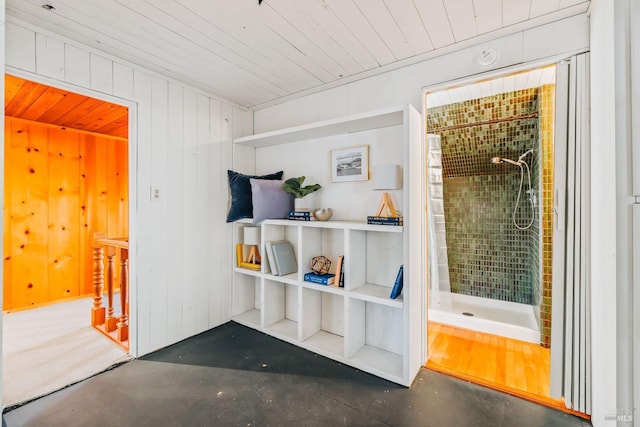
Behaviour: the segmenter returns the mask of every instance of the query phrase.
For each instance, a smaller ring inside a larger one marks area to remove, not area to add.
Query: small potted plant
[[[317,184],[302,186],[306,176],[296,177],[287,179],[282,186],[283,190],[294,195],[295,199],[295,211],[309,211],[309,202],[306,196],[320,189],[321,185]]]

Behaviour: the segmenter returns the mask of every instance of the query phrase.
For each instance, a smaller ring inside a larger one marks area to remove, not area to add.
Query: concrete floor
[[[230,321],[219,327],[106,372],[3,414],[3,426],[311,426],[519,426],[590,426],[588,422],[567,414],[428,370],[421,371],[410,389],[399,386],[278,340]]]

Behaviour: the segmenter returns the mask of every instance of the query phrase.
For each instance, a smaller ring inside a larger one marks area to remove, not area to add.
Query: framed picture
[[[368,145],[354,147],[331,151],[331,181],[336,182],[365,180],[369,180],[368,172],[369,168],[368,155]]]

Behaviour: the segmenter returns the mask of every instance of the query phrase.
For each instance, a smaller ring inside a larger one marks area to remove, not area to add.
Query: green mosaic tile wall
[[[540,215],[536,213],[536,225],[527,230],[519,230],[513,225],[512,216],[520,182],[520,168],[514,165],[491,163],[491,158],[496,156],[515,159],[530,148],[535,148],[534,156],[526,158],[532,169],[532,184],[540,203],[539,188],[540,170],[538,121],[537,117],[508,121],[500,120],[538,113],[538,89],[528,89],[429,109],[427,120],[428,133],[438,133],[442,137],[444,202],[450,278],[452,292],[528,304],[539,303],[540,275]],[[526,194],[522,194],[515,220],[521,225],[528,223],[531,213]]]

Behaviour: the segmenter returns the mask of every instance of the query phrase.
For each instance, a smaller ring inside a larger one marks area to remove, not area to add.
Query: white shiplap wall
[[[175,81],[43,31],[17,20],[7,23],[6,40],[6,63],[8,72],[89,95],[133,106],[130,116],[130,187],[131,282],[132,350],[137,357],[221,324],[230,318],[231,226],[225,223],[227,199],[226,170],[232,166],[232,138],[235,127],[237,133],[251,133],[251,113]],[[150,201],[150,186],[160,187],[161,201]]]
[[[476,75],[480,76],[493,70],[540,61],[587,50],[589,46],[589,18],[585,15],[579,15],[535,28],[499,38],[471,47],[382,74],[367,78],[328,90],[302,97],[254,112],[254,120],[255,132],[262,132],[396,105],[411,104],[419,110],[422,109],[423,88],[430,87]],[[496,62],[487,68],[478,65],[476,59],[480,52],[489,48],[496,49],[498,56]]]

